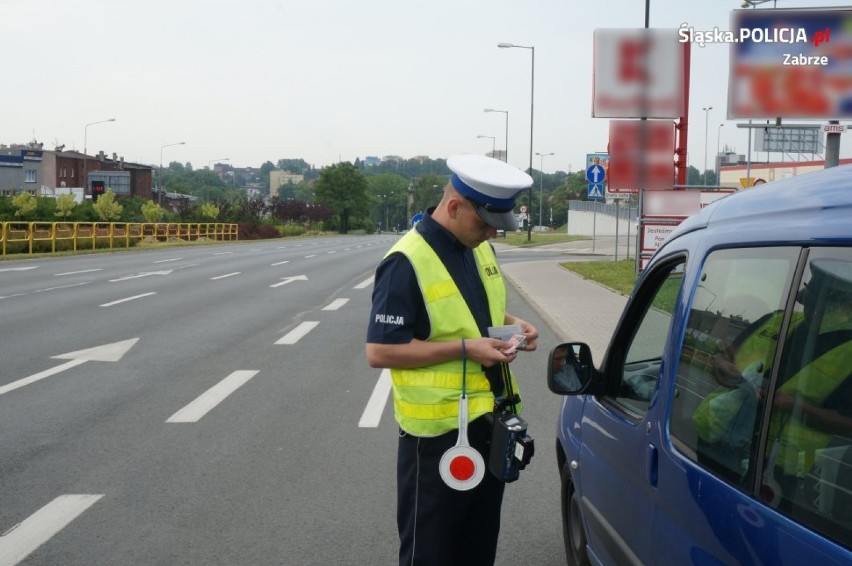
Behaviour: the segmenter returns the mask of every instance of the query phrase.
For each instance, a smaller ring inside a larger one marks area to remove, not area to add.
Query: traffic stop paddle
[[[469,445],[467,436],[468,418],[468,398],[463,391],[459,401],[459,412],[458,439],[456,445],[445,452],[440,461],[439,468],[441,477],[448,486],[459,491],[466,491],[472,489],[478,485],[484,477],[485,467],[484,461],[480,453]]]

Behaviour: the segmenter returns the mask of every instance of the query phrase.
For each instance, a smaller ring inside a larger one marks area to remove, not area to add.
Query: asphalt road
[[[396,236],[376,235],[240,243],[71,257],[0,261],[0,565],[122,565],[392,564],[396,562],[395,493],[396,428],[382,372],[366,366],[363,346],[374,268]],[[515,365],[525,396],[525,413],[537,450],[531,466],[506,491],[498,564],[564,565],[553,442],[558,399],[546,390],[546,353],[555,343],[554,334],[511,287],[508,310],[536,324],[542,333],[540,351],[522,355]],[[546,250],[499,253],[501,260],[541,259]]]

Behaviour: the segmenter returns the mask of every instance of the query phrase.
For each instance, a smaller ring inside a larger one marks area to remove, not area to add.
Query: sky
[[[126,161],[156,165],[177,161],[200,169],[220,160],[235,167],[258,166],[267,161],[301,158],[317,167],[368,156],[399,155],[406,158],[422,155],[435,159],[461,153],[483,153],[508,146],[508,161],[524,170],[530,165],[531,91],[534,87],[532,136],[534,153],[533,166],[537,171],[575,171],[584,166],[586,154],[606,149],[610,120],[592,117],[592,41],[595,28],[641,28],[644,24],[644,0],[602,0],[596,3],[567,0],[365,0],[137,0],[0,0],[4,86],[0,100],[0,144],[43,142],[46,150],[63,143],[65,148],[124,157]],[[728,44],[693,45],[689,111],[689,164],[703,171],[706,147],[711,166],[717,146],[747,154],[747,131],[727,119]],[[674,29],[685,23],[697,30],[730,29],[730,13],[741,6],[737,0],[650,0],[650,26]],[[778,0],[778,8],[842,6],[844,2]],[[850,131],[841,137],[841,157],[852,157]],[[499,42],[536,47],[532,80],[532,49],[498,49]],[[509,113],[485,113],[487,107]]]

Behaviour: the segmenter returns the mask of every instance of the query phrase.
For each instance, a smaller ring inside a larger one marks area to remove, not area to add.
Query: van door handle
[[[648,480],[652,487],[657,487],[658,479],[658,452],[655,446],[649,443],[648,447],[647,475]]]

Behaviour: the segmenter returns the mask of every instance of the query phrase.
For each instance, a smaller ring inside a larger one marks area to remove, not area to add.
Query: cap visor
[[[499,230],[515,231],[519,228],[513,211],[501,212],[486,211],[482,206],[475,205],[475,209],[481,220],[490,226]]]

